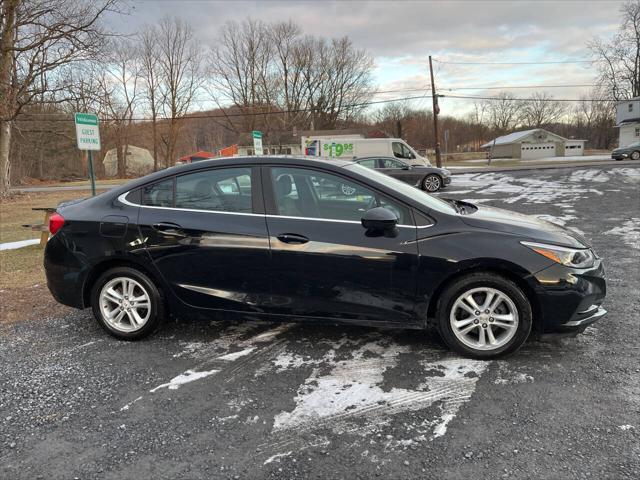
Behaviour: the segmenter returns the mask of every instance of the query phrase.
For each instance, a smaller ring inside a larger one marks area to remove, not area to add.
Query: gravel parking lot
[[[61,318],[35,318],[19,322],[0,334],[0,478],[189,478],[452,478],[587,478],[636,479],[640,477],[640,167],[609,167],[454,175],[452,187],[439,194],[546,218],[584,233],[605,260],[609,291],[605,305],[610,315],[577,337],[530,340],[518,354],[500,361],[481,362],[452,355],[429,333],[356,327],[211,321],[171,320],[152,338],[132,344],[107,337],[86,310]]]

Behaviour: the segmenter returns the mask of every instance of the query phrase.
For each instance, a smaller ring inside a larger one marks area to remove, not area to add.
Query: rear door
[[[262,198],[259,167],[239,166],[207,169],[178,176],[143,187],[139,221],[142,236],[153,262],[178,297],[186,303],[199,308],[260,312],[269,294],[268,287],[269,242]]]
[[[273,312],[281,315],[406,323],[414,323],[415,286],[415,270],[417,262],[416,230],[410,210],[404,205],[344,176],[321,170],[297,167],[275,166],[264,167],[263,174],[268,227],[271,241],[272,263]],[[362,227],[360,219],[365,211],[376,206],[384,206],[395,212],[400,220],[400,225],[394,235],[371,235]]]

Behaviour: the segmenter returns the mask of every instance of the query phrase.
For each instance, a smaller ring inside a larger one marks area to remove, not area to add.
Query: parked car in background
[[[602,263],[586,241],[572,231],[532,217],[462,201],[442,200],[374,170],[353,162],[253,156],[202,161],[153,173],[91,198],[61,207],[50,217],[50,237],[43,257],[49,290],[60,303],[79,308],[91,307],[100,326],[117,338],[135,340],[155,332],[165,316],[308,321],[313,324],[341,322],[423,329],[434,324],[449,347],[471,357],[487,359],[516,351],[532,332],[581,331],[606,313],[601,307],[606,291]]]
[[[368,168],[372,168],[397,179],[428,192],[433,193],[445,187],[451,183],[451,175],[449,170],[430,166],[411,165],[401,160],[394,158],[380,156],[354,159],[357,163]]]
[[[628,146],[616,149],[612,151],[611,158],[617,160],[621,160],[629,158],[635,160],[640,160],[640,143],[635,143]]]

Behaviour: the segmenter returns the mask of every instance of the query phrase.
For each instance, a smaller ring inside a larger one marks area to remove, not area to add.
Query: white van
[[[357,138],[350,139],[340,138],[308,137],[303,136],[301,145],[304,155],[328,158],[357,158],[376,156],[393,157],[401,159],[411,165],[431,165],[427,158],[419,155],[416,151],[403,140],[396,138],[375,138],[371,139]]]

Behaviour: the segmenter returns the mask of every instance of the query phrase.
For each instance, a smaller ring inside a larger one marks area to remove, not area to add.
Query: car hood
[[[508,233],[525,237],[530,240],[576,248],[584,248],[590,246],[586,240],[580,235],[557,224],[531,216],[497,208],[475,205],[478,210],[468,215],[461,216],[462,221],[468,225],[473,227]]]

